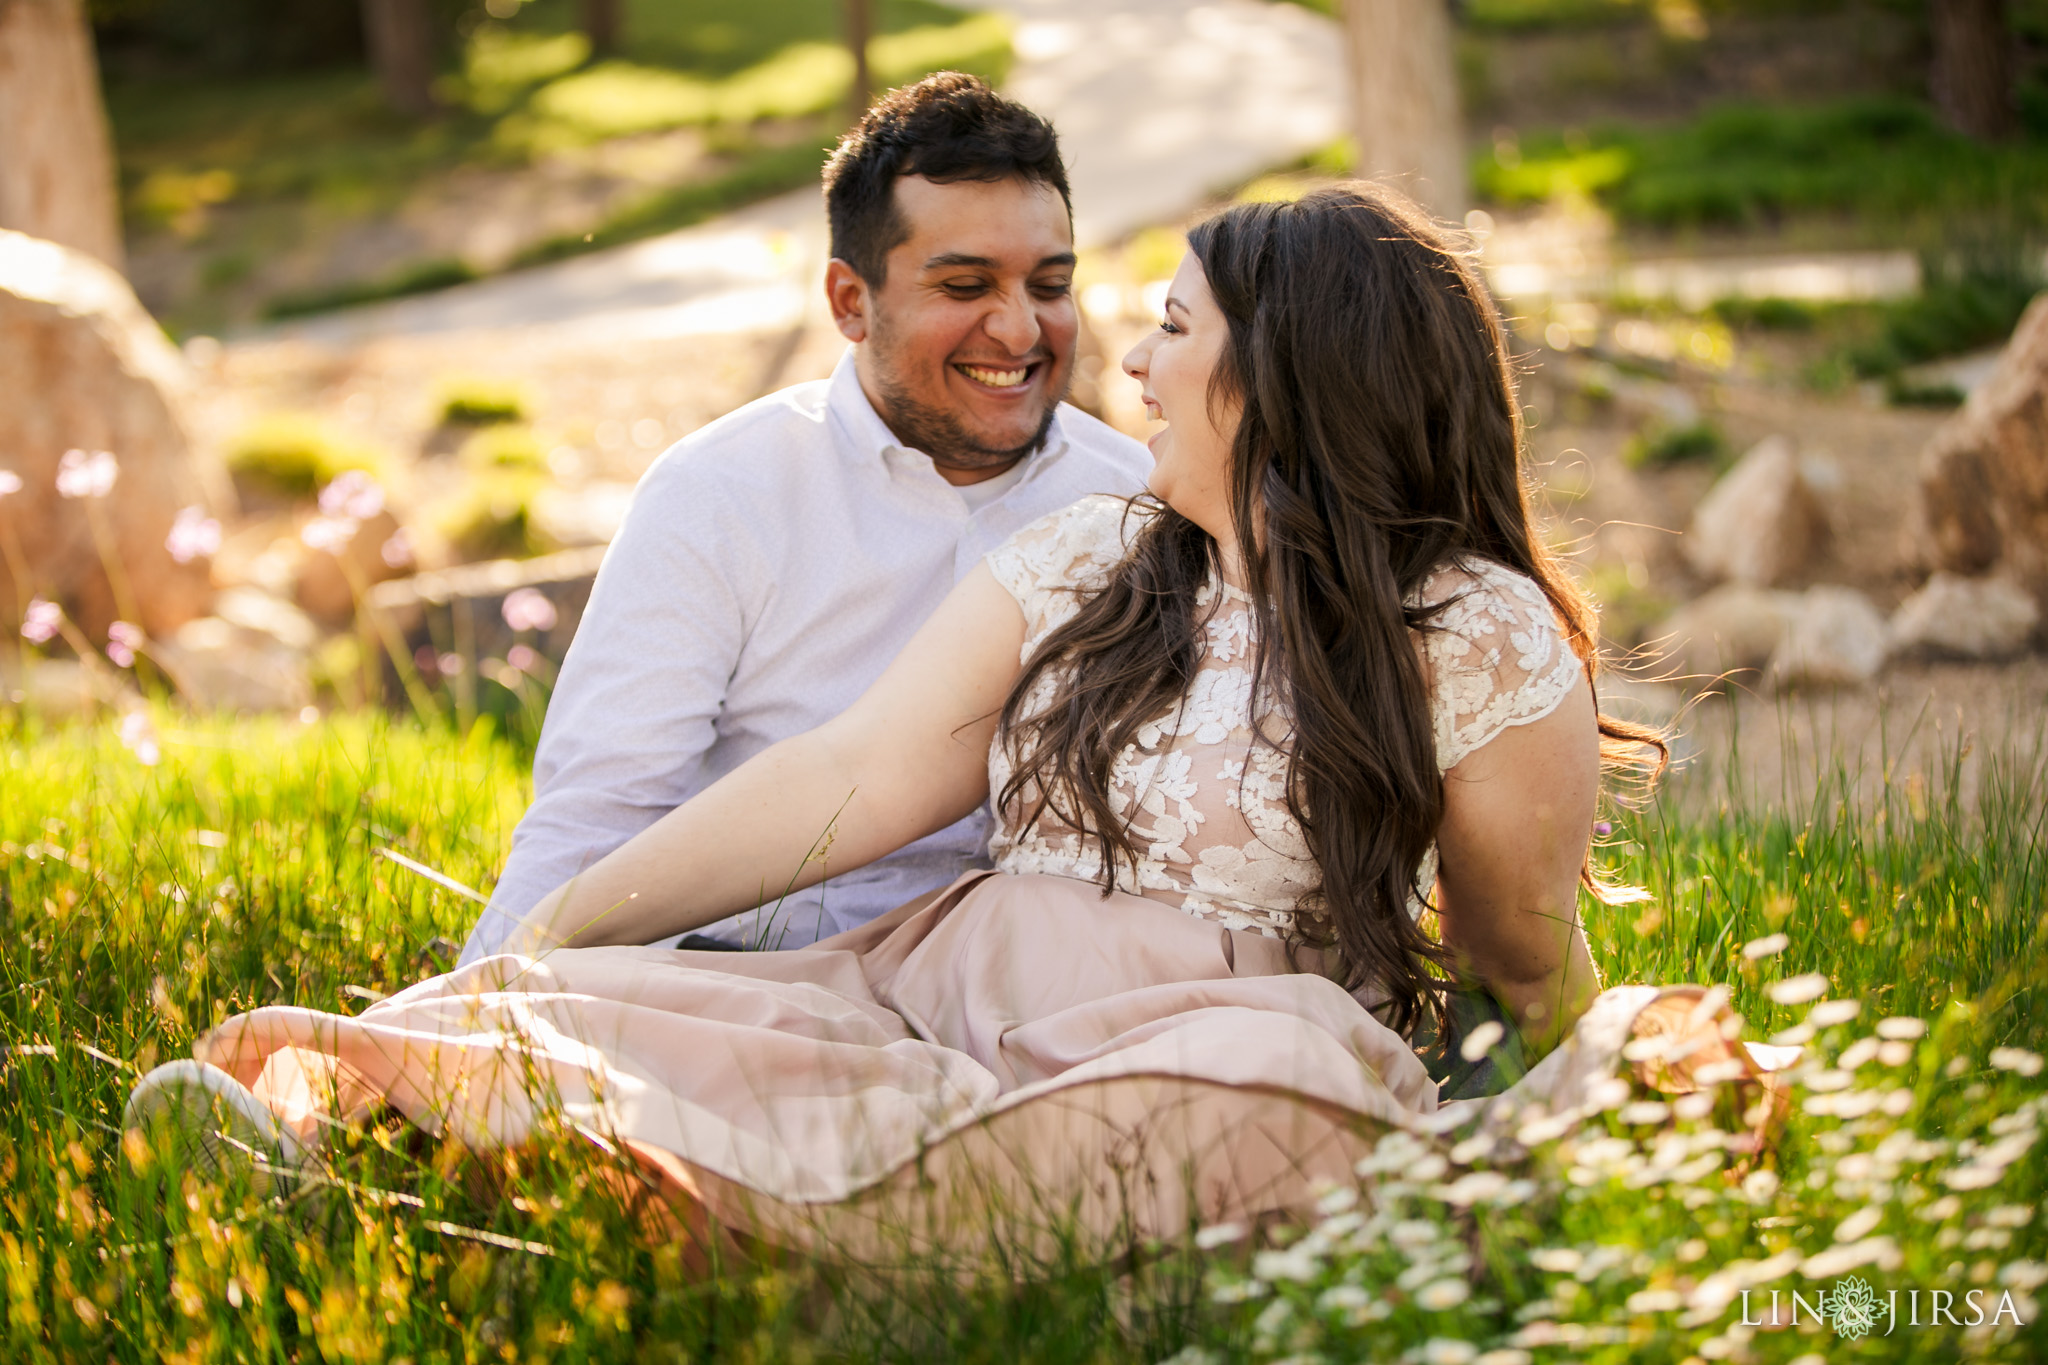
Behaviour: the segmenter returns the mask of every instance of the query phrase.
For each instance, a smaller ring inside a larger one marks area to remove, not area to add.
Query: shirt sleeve
[[[1430,681],[1432,714],[1438,769],[1445,773],[1512,726],[1531,723],[1550,714],[1572,690],[1583,670],[1547,597],[1533,580],[1498,565],[1488,563],[1440,570],[1424,590],[1423,601],[1443,604],[1421,644]]]
[[[659,464],[648,474],[605,558],[550,700],[534,764],[534,800],[515,831],[507,864],[460,957],[464,964],[497,950],[536,902],[675,808],[698,781],[746,634],[746,611],[733,586],[736,581],[769,581],[745,561],[746,544],[719,524],[718,499],[703,497],[685,464]]]

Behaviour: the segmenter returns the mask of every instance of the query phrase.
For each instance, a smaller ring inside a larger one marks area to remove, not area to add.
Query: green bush
[[[466,441],[459,452],[459,459],[464,466],[479,473],[507,470],[540,474],[546,467],[546,458],[539,439],[531,429],[508,419],[486,426]]]
[[[1774,297],[1750,298],[1742,296],[1731,296],[1712,303],[1709,313],[1730,328],[1747,328],[1771,331],[1810,331],[1818,324],[1822,310],[1808,301]]]
[[[1914,296],[1883,306],[1881,333],[1873,340],[1850,348],[1848,359],[1860,377],[1888,377],[1904,367],[2003,343],[2042,284],[2039,274],[2022,262],[1933,262],[1923,265],[1923,289]]]
[[[258,497],[309,498],[341,471],[355,469],[381,475],[386,464],[383,456],[373,448],[348,440],[318,417],[300,413],[279,413],[262,416],[241,429],[225,446],[225,462],[239,489]]]
[[[517,383],[472,377],[462,377],[446,381],[442,386],[440,396],[440,419],[443,423],[461,425],[485,425],[521,422],[528,416],[528,400],[525,388]]]
[[[1665,127],[1608,124],[1581,133],[1557,132],[1504,141],[1475,160],[1474,187],[1493,202],[1513,205],[1579,192],[1600,200],[1625,222],[1662,229],[1755,225],[1799,214],[1851,213],[1907,225],[1932,217],[1980,221],[1987,215],[2036,231],[2048,225],[2048,144],[2033,140],[1986,146],[1948,130],[1923,101],[1875,95],[1809,105],[1734,104],[1715,108],[1687,122]]]
[[[505,558],[530,558],[560,548],[540,531],[532,506],[541,489],[541,481],[527,473],[502,469],[479,475],[463,498],[437,517],[437,529],[461,561],[474,561]]]
[[[1632,438],[1624,450],[1624,460],[1631,468],[1649,468],[1682,462],[1718,459],[1728,453],[1729,443],[1719,427],[1710,420],[1703,418],[1684,425],[1654,424]]]

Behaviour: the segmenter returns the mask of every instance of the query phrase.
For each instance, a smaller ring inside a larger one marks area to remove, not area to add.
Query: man
[[[795,386],[746,406],[678,443],[650,468],[601,570],[551,703],[535,762],[535,795],[495,893],[462,951],[465,963],[492,952],[537,900],[751,756],[840,712],[868,687],[962,575],[1017,529],[1092,492],[1136,493],[1151,462],[1144,447],[1061,402],[1072,376],[1079,323],[1070,286],[1075,262],[1068,186],[1052,128],[972,77],[945,72],[883,97],[839,145],[824,171],[833,256],[824,283],[837,326],[852,345],[829,380]],[[987,819],[979,814],[815,890],[781,897],[796,868],[759,868],[763,906],[690,935],[690,947],[797,947],[860,924],[986,861]]]

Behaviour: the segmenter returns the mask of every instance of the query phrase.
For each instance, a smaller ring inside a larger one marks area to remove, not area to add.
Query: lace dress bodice
[[[1204,619],[1202,659],[1184,702],[1144,726],[1113,766],[1109,805],[1129,826],[1142,855],[1134,868],[1119,868],[1118,886],[1232,928],[1288,939],[1300,907],[1319,885],[1319,874],[1285,799],[1290,727],[1283,700],[1269,693],[1253,698],[1254,615],[1245,594],[1213,577],[1197,598]],[[1476,562],[1438,570],[1424,588],[1422,601],[1447,603],[1419,643],[1430,685],[1437,767],[1445,773],[1507,728],[1547,716],[1569,693],[1582,670],[1547,599],[1533,581],[1496,564]],[[1021,605],[1027,624],[1024,658],[1108,579],[1147,514],[1117,498],[1092,496],[1025,528],[987,558],[993,574]],[[1100,846],[1047,811],[1026,828],[999,806],[989,850],[998,870],[1101,880]],[[999,737],[990,757],[991,792],[1000,793],[1013,772],[1006,744]],[[1058,681],[1042,676],[1026,704],[1034,710],[1049,702]],[[1434,879],[1433,853],[1418,878],[1425,885]],[[1261,722],[1271,743],[1254,742]]]

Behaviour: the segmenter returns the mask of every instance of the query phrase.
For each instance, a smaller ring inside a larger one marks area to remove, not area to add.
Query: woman
[[[1033,1229],[1172,1236],[1195,1222],[1304,1208],[1317,1179],[1346,1177],[1379,1128],[1425,1122],[1440,1104],[1414,1039],[1441,1030],[1447,979],[1468,979],[1501,1003],[1526,1056],[1547,1056],[1508,1095],[1564,1111],[1615,1070],[1622,1042],[1692,1011],[1703,1059],[1734,1062],[1697,991],[1615,990],[1602,994],[1577,920],[1605,741],[1655,753],[1657,738],[1596,716],[1593,618],[1529,526],[1517,406],[1499,322],[1472,270],[1408,204],[1355,186],[1230,210],[1195,229],[1159,328],[1124,360],[1158,419],[1151,501],[1087,500],[1024,531],[970,574],[872,690],[835,722],[768,750],[541,902],[506,955],[416,986],[352,1019],[275,1006],[238,1017],[202,1039],[191,1062],[140,1086],[129,1121],[227,1103],[237,1132],[293,1161],[321,1116],[381,1103],[473,1143],[522,1141],[548,1106],[636,1151],[678,1202],[768,1239],[867,1255],[906,1232],[923,1245],[985,1238],[992,1208]],[[633,947],[753,905],[764,882],[821,880],[820,831],[836,869],[862,865],[988,801],[997,811],[996,869],[799,952],[716,956]]]

